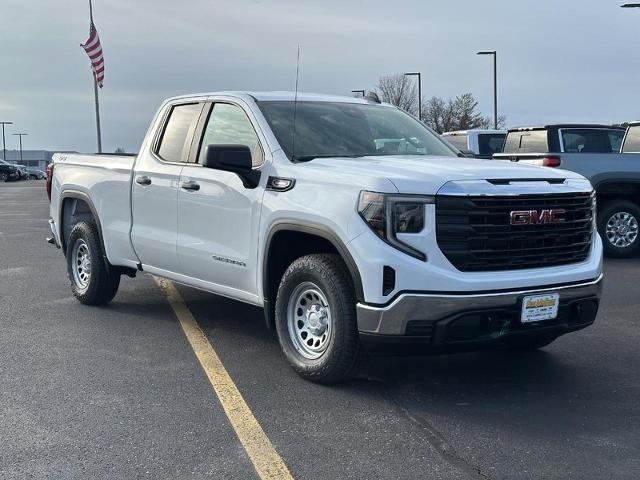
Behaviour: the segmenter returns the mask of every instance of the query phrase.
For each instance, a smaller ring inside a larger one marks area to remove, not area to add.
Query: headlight
[[[425,221],[425,204],[434,203],[434,197],[414,195],[383,194],[374,192],[362,191],[359,198],[358,207],[358,212],[363,219],[376,234],[379,238],[405,253],[422,260],[426,260],[426,255],[398,239],[396,234],[417,234],[423,230]]]

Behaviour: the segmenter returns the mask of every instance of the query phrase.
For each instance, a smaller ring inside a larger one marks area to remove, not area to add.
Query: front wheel
[[[0,173],[0,182],[7,182],[8,180],[8,175],[5,173]]]
[[[276,313],[275,322],[280,344],[287,359],[295,371],[303,377],[317,383],[332,383],[349,379],[355,372],[361,352],[356,319],[355,300],[351,279],[344,264],[339,256],[330,254],[311,254],[295,260],[286,271],[280,283],[276,303]]]
[[[119,287],[120,279],[120,274],[108,265],[103,252],[97,227],[93,222],[79,222],[72,228],[67,244],[67,260],[68,274],[74,296],[82,303],[88,305],[100,305],[110,302],[115,296]]]
[[[640,207],[635,203],[625,200],[615,200],[605,204],[599,213],[598,224],[598,229],[602,237],[605,252],[607,256],[620,258],[632,256],[640,251],[639,227],[640,223]]]

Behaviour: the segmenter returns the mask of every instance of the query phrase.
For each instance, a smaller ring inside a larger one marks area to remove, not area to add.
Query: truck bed
[[[543,165],[544,158],[556,158],[560,160],[559,168],[576,172],[588,178],[596,188],[601,184],[608,181],[633,180],[640,181],[640,154],[631,153],[516,153],[500,153],[493,156],[495,160],[509,160],[517,162],[538,165]]]
[[[132,155],[72,154],[62,153],[54,155],[53,159],[55,172],[52,193],[51,214],[70,215],[74,213],[68,209],[62,210],[60,203],[65,202],[74,194],[76,198],[90,201],[90,205],[100,222],[107,256],[113,264],[135,266],[135,255],[129,237],[131,225],[131,183],[132,171],[136,156]],[[70,232],[59,232],[64,240]],[[62,190],[66,191],[63,198],[59,198]]]

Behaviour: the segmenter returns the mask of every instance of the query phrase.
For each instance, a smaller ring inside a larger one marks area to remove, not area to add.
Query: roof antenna
[[[296,125],[297,108],[298,86],[299,75],[300,53],[300,46],[298,43],[297,52],[296,75],[295,87],[294,102],[292,137],[292,161],[296,162],[295,149]]]

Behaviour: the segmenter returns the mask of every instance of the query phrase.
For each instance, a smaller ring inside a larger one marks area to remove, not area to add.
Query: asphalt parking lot
[[[595,326],[560,339],[542,351],[517,355],[497,351],[450,356],[370,359],[361,376],[349,384],[327,387],[304,382],[286,365],[273,332],[267,331],[259,309],[179,286],[179,291],[261,426],[294,478],[315,479],[416,479],[640,478],[640,259],[607,261],[604,300]],[[63,254],[46,243],[48,208],[43,182],[0,183],[0,478],[257,478],[257,473],[233,429],[174,314],[155,282],[147,275],[124,279],[115,300],[108,307],[92,308],[81,305],[70,295]]]

